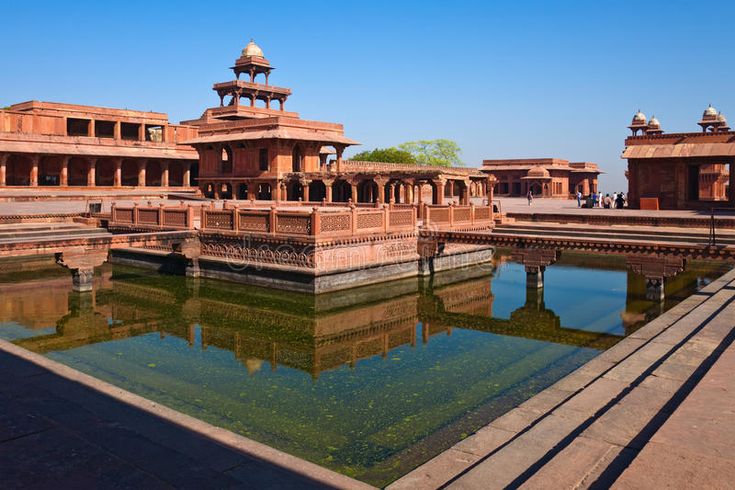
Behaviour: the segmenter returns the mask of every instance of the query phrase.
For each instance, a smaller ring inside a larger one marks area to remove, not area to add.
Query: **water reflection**
[[[615,343],[660,312],[660,306],[645,299],[645,280],[626,271],[624,261],[596,256],[568,256],[547,270],[545,290],[526,289],[524,269],[500,254],[494,271],[478,268],[436,275],[431,281],[408,280],[315,297],[218,282],[152,274],[124,267],[104,268],[93,293],[72,293],[67,273],[54,269],[0,275],[0,337],[200,418],[379,486],[386,484],[539,391]],[[665,309],[722,272],[719,264],[695,264],[667,285]]]

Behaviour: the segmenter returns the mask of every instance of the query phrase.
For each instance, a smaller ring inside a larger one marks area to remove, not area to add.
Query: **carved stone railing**
[[[439,205],[426,205],[423,210],[423,220],[424,226],[436,228],[444,228],[448,229],[461,228],[491,227],[493,221],[493,214],[490,207],[486,206],[464,205],[458,205],[450,204],[449,206]]]
[[[201,231],[208,232],[255,233],[286,236],[311,236],[319,238],[332,238],[370,234],[415,232],[417,222],[415,206],[396,208],[385,206],[378,208],[359,208],[354,206],[341,210],[335,210],[313,207],[309,210],[299,207],[288,209],[280,209],[273,205],[268,209],[244,208],[237,206],[228,206],[223,209],[201,208]]]
[[[194,229],[194,207],[190,205],[186,206],[166,206],[162,203],[157,206],[153,205],[141,206],[136,204],[128,207],[118,206],[112,203],[109,224],[110,228],[119,228],[165,230],[175,230]]]

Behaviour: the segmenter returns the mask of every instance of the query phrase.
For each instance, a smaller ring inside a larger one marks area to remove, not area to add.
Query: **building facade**
[[[440,168],[427,166],[348,161],[343,159],[344,149],[359,142],[345,136],[342,124],[301,119],[297,113],[285,111],[285,102],[292,93],[290,89],[269,85],[272,67],[260,48],[252,40],[242,52],[232,68],[236,79],[212,85],[219,98],[219,107],[207,108],[199,119],[184,122],[198,128],[198,136],[187,142],[198,150],[200,163],[199,186],[204,195],[212,198],[290,201],[313,201],[369,203],[376,202],[417,203],[424,202],[440,204],[448,198],[467,204],[471,196],[484,196],[488,193],[487,176],[475,169]],[[246,80],[239,79],[245,73]]]
[[[467,169],[348,161],[343,159],[344,149],[358,142],[345,136],[342,124],[301,119],[297,113],[286,111],[285,104],[292,90],[269,84],[272,67],[260,48],[251,40],[232,67],[235,79],[213,85],[220,105],[206,109],[200,118],[175,125],[168,122],[167,114],[34,101],[14,105],[0,112],[0,187],[28,187],[51,186],[66,188],[176,187],[197,190],[209,198],[308,201],[426,203],[441,204],[452,200],[467,204],[472,196],[489,197],[488,176],[476,169]]]
[[[182,143],[196,135],[196,127],[169,124],[167,114],[58,103],[31,101],[13,105],[0,111],[0,187],[129,187],[144,187],[148,186],[188,188],[193,184],[197,172],[198,156],[192,147]]]
[[[622,158],[628,160],[627,176],[629,184],[628,205],[634,208],[669,209],[708,209],[714,207],[735,207],[735,174],[732,170],[735,159],[735,132],[731,131],[723,114],[708,106],[698,124],[703,131],[690,133],[665,133],[655,116],[649,120],[639,111],[635,114],[629,128],[633,134],[626,139]]]
[[[539,159],[523,159],[483,160],[482,171],[495,177],[494,191],[497,196],[516,197],[526,196],[529,191],[536,197],[567,199],[575,196],[579,191],[585,196],[598,191],[598,177],[601,172],[596,164],[588,162],[570,162],[566,160],[554,158],[543,158]]]

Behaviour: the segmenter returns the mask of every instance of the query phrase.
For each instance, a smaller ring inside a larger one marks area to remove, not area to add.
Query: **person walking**
[[[610,194],[606,194],[605,199],[604,197],[603,204],[605,209],[610,209],[612,205],[612,199],[610,196]]]
[[[577,198],[578,208],[581,208],[581,201],[583,196],[582,195],[581,191],[578,191],[576,197]]]
[[[617,197],[615,201],[615,207],[618,209],[623,209],[625,203],[625,199],[622,192],[620,192]]]
[[[531,190],[532,189],[529,189],[527,195],[528,205],[531,206],[533,201],[533,194]]]

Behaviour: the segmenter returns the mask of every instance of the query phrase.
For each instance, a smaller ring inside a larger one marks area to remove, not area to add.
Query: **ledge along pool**
[[[0,336],[25,348],[180,411],[377,486],[386,485],[573,371],[725,271],[723,263],[694,263],[667,284],[664,305],[645,300],[645,279],[626,271],[624,258],[569,253],[547,270],[543,290],[526,289],[524,268],[499,252],[493,264],[439,274],[430,280],[413,279],[318,296],[290,293],[209,280],[194,280],[120,266],[104,267],[93,293],[72,293],[67,273],[61,269],[13,270],[14,264],[0,264]]]

